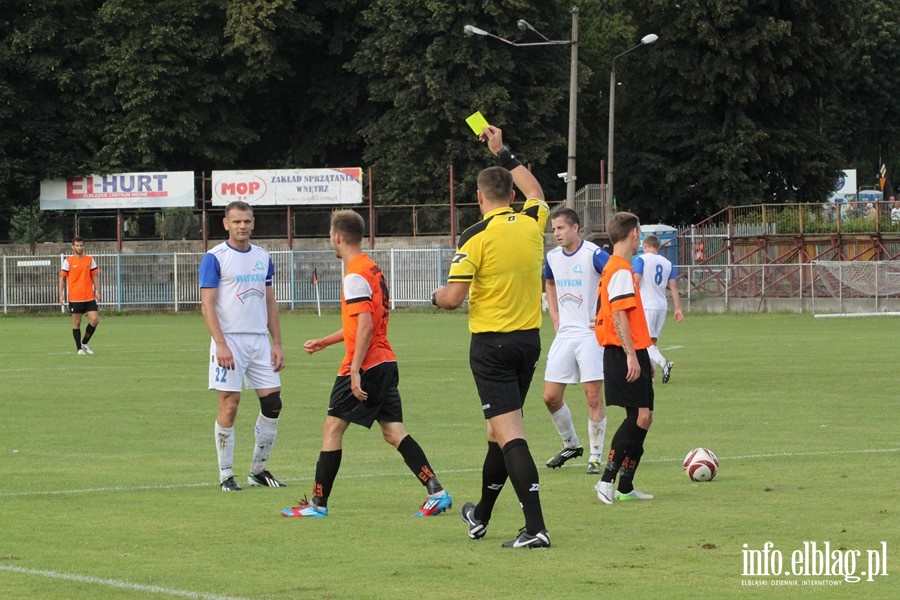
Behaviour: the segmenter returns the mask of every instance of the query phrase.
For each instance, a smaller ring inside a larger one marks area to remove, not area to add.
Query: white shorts
[[[667,309],[645,309],[644,310],[651,338],[658,339],[664,327],[667,314]]]
[[[573,384],[581,382],[600,381],[604,380],[603,363],[603,349],[599,344],[595,336],[591,334],[582,337],[574,338],[555,338],[548,353],[544,379],[548,382],[567,384]]]
[[[234,356],[235,370],[227,370],[217,365],[215,341],[211,339],[208,382],[208,389],[229,392],[241,392],[243,383],[245,388],[255,390],[281,387],[280,375],[273,368],[271,354],[271,343],[267,334],[225,334],[225,339]]]

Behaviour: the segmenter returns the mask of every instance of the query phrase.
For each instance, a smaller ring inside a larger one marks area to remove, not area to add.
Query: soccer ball
[[[683,462],[683,466],[689,478],[693,481],[697,482],[710,481],[716,476],[719,464],[718,459],[712,451],[706,448],[697,448],[690,451],[685,458]]]

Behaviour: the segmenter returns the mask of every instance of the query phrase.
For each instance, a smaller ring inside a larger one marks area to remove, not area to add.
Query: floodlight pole
[[[606,221],[613,215],[614,207],[614,140],[615,110],[616,72],[616,60],[621,57],[640,47],[654,43],[658,40],[657,34],[648,34],[642,38],[640,43],[617,55],[613,58],[610,75],[609,100],[607,175],[606,206]]]
[[[567,154],[567,170],[565,178],[567,188],[565,206],[569,208],[574,208],[576,188],[576,147],[577,123],[578,69],[579,8],[574,5],[570,10],[572,17],[572,31],[570,40],[549,40],[526,21],[519,19],[518,24],[519,28],[523,30],[530,29],[545,40],[541,42],[514,42],[471,25],[464,25],[464,33],[469,36],[475,35],[490,37],[516,47],[559,45],[567,45],[571,46],[570,61],[569,112]]]

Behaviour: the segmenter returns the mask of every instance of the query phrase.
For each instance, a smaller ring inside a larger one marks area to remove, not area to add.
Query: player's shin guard
[[[82,344],[88,344],[93,335],[96,330],[96,327],[90,324],[88,324],[85,329],[85,334],[82,340]]]
[[[342,449],[331,451],[321,451],[316,466],[316,472],[313,490],[313,500],[316,505],[320,507],[326,507],[333,485],[340,467],[342,456]]]
[[[423,449],[409,434],[400,443],[397,448],[402,457],[409,468],[413,473],[427,489],[429,495],[437,493],[444,490],[429,464]]]
[[[235,440],[234,431],[234,427],[226,428],[221,427],[216,420],[214,431],[220,475],[220,482],[233,475],[233,461]]]
[[[256,474],[260,473],[266,469],[266,463],[276,440],[278,420],[277,418],[269,418],[260,413],[257,420],[255,430],[255,444],[251,466],[251,473]]]
[[[633,481],[635,473],[643,453],[643,444],[647,434],[648,430],[643,429],[633,422],[631,429],[631,433],[632,447],[627,457],[622,464],[621,475],[618,486],[618,491],[624,494],[630,493],[634,488]]]
[[[539,478],[537,469],[525,439],[518,438],[508,442],[503,448],[503,453],[510,480],[516,492],[524,512],[526,530],[529,534],[534,535],[546,529],[542,513],[539,494]]]

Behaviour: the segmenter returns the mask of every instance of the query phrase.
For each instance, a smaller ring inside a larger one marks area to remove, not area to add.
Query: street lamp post
[[[634,50],[643,46],[655,43],[658,39],[658,35],[650,33],[646,35],[642,38],[640,43],[617,55],[613,58],[610,76],[609,103],[608,145],[607,168],[606,213],[607,220],[613,215],[614,189],[613,185],[614,179],[614,132],[615,116],[616,66],[616,60]]]
[[[569,113],[567,159],[567,170],[565,176],[567,187],[565,207],[574,208],[576,185],[576,150],[577,116],[578,74],[578,39],[579,11],[577,6],[573,6],[570,10],[572,17],[572,31],[570,40],[549,40],[526,21],[521,18],[517,23],[519,28],[523,30],[530,30],[540,36],[545,41],[522,43],[511,41],[471,25],[464,25],[464,31],[468,36],[475,35],[490,37],[516,47],[554,45],[569,45],[571,49],[570,66]]]

